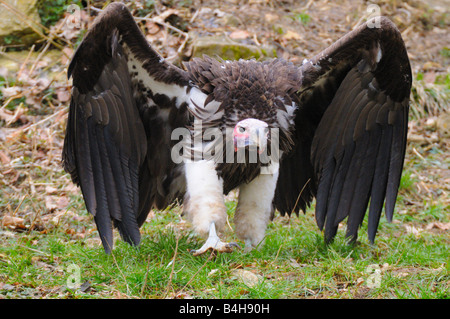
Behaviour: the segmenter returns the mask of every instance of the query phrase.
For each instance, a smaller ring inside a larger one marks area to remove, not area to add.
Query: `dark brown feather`
[[[225,61],[217,61],[205,55],[202,59],[196,58],[185,64],[189,74],[191,83],[207,95],[205,106],[198,106],[191,112],[196,118],[202,120],[202,126],[203,130],[213,127],[221,128],[226,141],[225,128],[233,128],[239,121],[249,118],[254,118],[266,122],[270,128],[275,128],[279,129],[280,150],[287,153],[293,145],[291,125],[282,126],[276,116],[280,109],[286,111],[285,103],[291,105],[293,101],[299,101],[295,92],[300,89],[300,74],[297,68],[293,64],[281,59],[277,59],[261,62],[253,60]],[[223,162],[217,165],[218,172],[224,179],[224,192],[227,193],[243,183],[248,183],[260,174],[261,163],[248,164],[248,160],[244,163],[237,163],[236,156],[232,164]],[[220,102],[220,107],[211,114],[206,107],[212,101]],[[222,152],[218,155],[227,154],[227,143],[224,143]],[[214,113],[223,111],[223,115],[219,118],[214,117]],[[232,148],[228,148],[228,152],[233,152]]]
[[[73,77],[73,89],[63,153],[63,167],[81,188],[89,212],[93,214],[106,251],[111,251],[113,242],[112,227],[117,227],[125,240],[136,246],[140,240],[139,229],[152,207],[163,209],[183,199],[186,185],[183,165],[174,163],[171,158],[171,149],[178,141],[170,140],[173,129],[183,127],[191,128],[192,137],[205,133],[208,128],[219,128],[226,142],[211,155],[218,157],[232,151],[234,163],[217,163],[216,170],[224,180],[224,193],[253,180],[267,163],[249,163],[247,151],[245,163],[238,163],[227,133],[241,120],[252,118],[267,122],[269,129],[279,129],[279,147],[283,154],[273,204],[283,214],[304,211],[316,196],[316,219],[328,242],[336,235],[339,222],[348,217],[347,237],[355,240],[369,202],[369,239],[373,242],[384,202],[387,219],[392,219],[405,153],[411,73],[409,62],[401,35],[388,19],[380,17],[380,28],[369,28],[367,24],[360,26],[298,68],[283,59],[264,61],[218,61],[206,56],[186,63],[186,72],[163,60],[148,44],[125,5],[113,2],[100,14],[77,50],[69,67],[68,74]],[[187,98],[194,90],[201,90],[203,105]],[[202,122],[202,131],[194,131],[194,119]],[[193,147],[191,156],[196,155],[197,149]]]
[[[387,18],[379,17],[380,28],[371,28],[365,23],[302,65],[302,88],[299,93],[300,105],[296,118],[296,142],[293,150],[282,163],[274,203],[281,213],[289,213],[308,206],[313,196],[317,196],[316,219],[320,229],[325,228],[325,237],[328,242],[336,235],[339,222],[348,217],[347,237],[355,241],[370,199],[368,238],[373,242],[384,201],[386,201],[386,216],[391,219],[397,194],[405,152],[409,97],[411,86],[411,70],[405,47],[399,31]],[[301,197],[300,205],[295,206],[298,195],[306,184],[311,179]],[[303,154],[310,154],[310,159]]]
[[[188,80],[186,72],[167,63],[150,47],[125,6],[114,2],[105,9],[88,32],[73,57],[67,74],[73,77],[73,93],[70,107],[63,153],[63,167],[71,174],[72,180],[80,186],[89,212],[94,216],[105,249],[108,253],[113,247],[112,226],[117,227],[124,240],[136,246],[140,241],[139,229],[152,207],[165,208],[184,195],[183,174],[170,159],[171,140],[170,135],[172,128],[184,127],[189,121],[186,105],[178,101],[177,97],[168,97],[136,79],[137,72],[129,67],[128,62],[132,57],[154,81],[174,86],[187,88]],[[169,116],[160,115],[168,109]]]

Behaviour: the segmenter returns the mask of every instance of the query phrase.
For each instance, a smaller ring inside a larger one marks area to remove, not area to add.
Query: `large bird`
[[[410,64],[401,34],[392,22],[384,17],[376,17],[347,34],[326,49],[299,66],[281,59],[259,62],[254,60],[220,61],[205,56],[186,63],[184,70],[166,62],[148,43],[124,4],[112,3],[98,16],[74,55],[67,73],[74,79],[63,153],[63,166],[74,182],[80,186],[87,209],[94,217],[105,251],[110,252],[113,247],[113,227],[117,228],[125,241],[133,245],[140,244],[140,228],[152,208],[162,209],[180,202],[183,206],[183,213],[192,224],[195,231],[206,238],[205,244],[192,252],[197,255],[211,249],[221,252],[231,252],[236,244],[222,242],[218,236],[228,220],[223,195],[235,189],[240,190],[234,219],[235,233],[245,244],[245,249],[252,249],[262,243],[267,225],[276,210],[283,215],[304,211],[316,197],[315,218],[328,243],[335,237],[340,222],[348,216],[346,236],[354,241],[368,208],[368,234],[370,242],[374,241],[383,206],[388,220],[392,220],[405,154],[409,101],[412,78]]]

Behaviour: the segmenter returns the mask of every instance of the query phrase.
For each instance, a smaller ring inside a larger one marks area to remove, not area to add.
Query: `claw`
[[[212,222],[210,226],[209,232],[209,236],[206,241],[202,247],[196,250],[191,250],[190,252],[195,256],[201,255],[202,254],[209,250],[213,250],[215,252],[227,253],[231,253],[233,250],[233,248],[240,248],[240,247],[237,243],[233,242],[229,243],[222,242],[216,233],[215,226],[214,222]]]
[[[218,242],[217,242],[213,245],[206,243],[199,249],[189,251],[194,255],[192,256],[197,256],[202,254],[209,250],[213,250],[215,252],[227,253],[231,253],[235,247],[240,248],[238,244],[234,242],[230,243],[225,243],[219,240]]]

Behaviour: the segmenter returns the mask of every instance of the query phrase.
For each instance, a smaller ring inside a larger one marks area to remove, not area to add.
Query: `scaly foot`
[[[232,252],[234,247],[235,248],[240,248],[240,246],[236,243],[225,243],[220,240],[216,233],[215,224],[216,223],[212,222],[209,229],[209,235],[204,245],[200,248],[196,250],[191,250],[190,252],[195,256],[201,255],[202,254],[211,249],[215,252],[228,253]]]

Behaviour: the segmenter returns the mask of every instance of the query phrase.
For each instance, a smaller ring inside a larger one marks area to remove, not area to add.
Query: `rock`
[[[40,53],[35,51],[31,52],[31,53],[27,50],[23,50],[21,51],[10,51],[0,56],[0,76],[6,78],[15,76],[14,74],[18,72],[23,64],[27,58],[31,61],[36,61]],[[65,58],[60,50],[56,49],[47,50],[40,60],[40,64],[48,65],[54,61],[60,60],[64,63],[68,63],[64,60]],[[66,81],[66,74],[59,72],[48,72],[48,76],[51,80],[60,81]]]
[[[15,289],[15,286],[14,286],[10,284],[3,284],[1,288],[3,290],[7,291],[11,291]]]
[[[237,27],[242,24],[242,22],[236,15],[230,14],[226,14],[220,17],[217,22],[221,25],[223,26],[232,27]]]
[[[6,0],[7,6],[4,4],[0,4],[0,45],[15,44],[23,44],[27,45],[31,44],[37,40],[39,36],[32,28],[40,29],[39,25],[35,23],[40,23],[40,19],[37,8],[38,0]],[[17,13],[13,12],[10,8],[14,8]],[[24,19],[20,18],[24,15]],[[31,24],[34,28],[30,27]]]
[[[205,55],[215,58],[219,57],[225,60],[253,59],[262,59],[265,57],[274,57],[276,51],[272,48],[262,48],[255,45],[246,44],[241,42],[234,41],[227,37],[218,35],[220,36],[212,36],[200,37],[194,40],[193,47],[193,57],[202,57]]]
[[[436,127],[439,135],[444,138],[450,138],[450,113],[446,113],[444,112],[437,118],[436,123]]]
[[[252,272],[242,269],[235,269],[231,271],[231,276],[237,279],[250,288],[252,288],[256,286],[262,282],[263,278],[259,275],[255,274]]]

